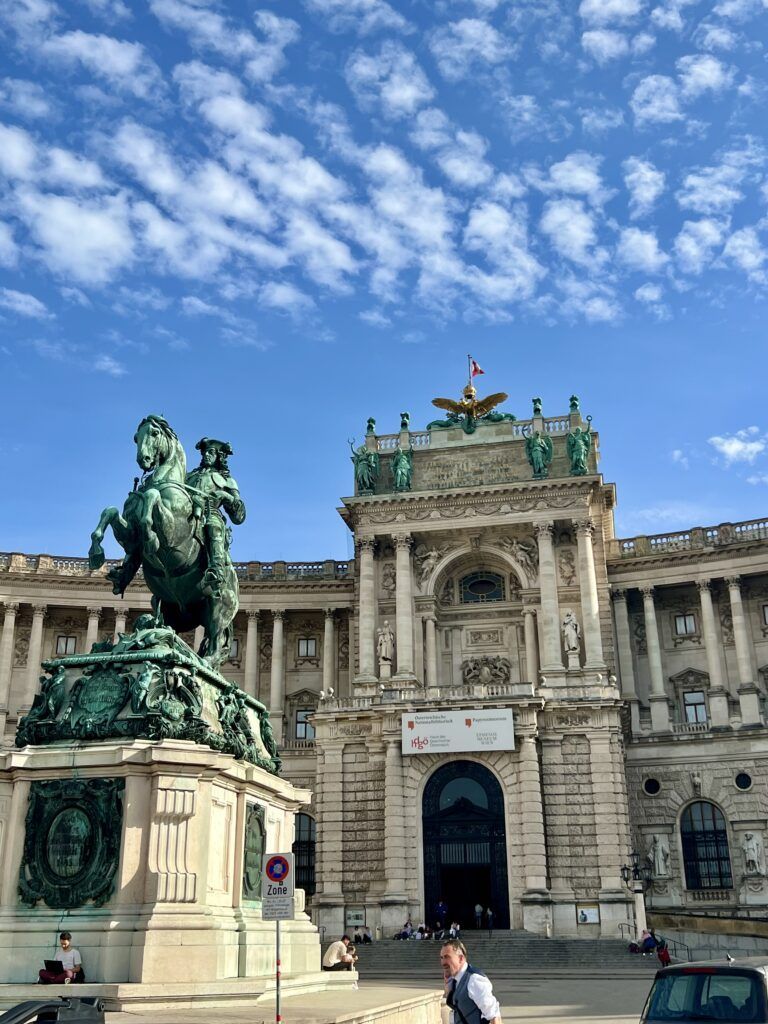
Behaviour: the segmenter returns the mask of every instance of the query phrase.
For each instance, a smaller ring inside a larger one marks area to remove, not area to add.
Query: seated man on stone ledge
[[[67,931],[62,931],[59,937],[59,943],[61,948],[56,957],[56,961],[62,965],[59,971],[53,971],[45,968],[39,971],[39,984],[66,984],[84,982],[84,977],[81,956],[78,950],[71,945],[71,933]]]
[[[322,959],[322,971],[330,971],[353,970],[354,957],[346,951],[350,941],[349,935],[343,935],[341,939],[331,944]]]

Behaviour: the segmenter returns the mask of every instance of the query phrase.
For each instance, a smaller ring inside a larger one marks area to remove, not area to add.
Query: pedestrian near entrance
[[[487,977],[467,962],[466,949],[461,940],[450,940],[441,947],[440,954],[445,986],[446,1001],[451,1010],[451,1024],[502,1024],[499,1003],[493,993],[492,984]]]
[[[348,935],[343,935],[341,939],[331,944],[322,959],[322,971],[339,971],[344,970],[351,971],[353,968],[353,955],[348,953],[348,948],[350,943],[350,939]]]
[[[494,914],[492,908],[488,907],[485,912],[487,927],[490,934],[493,930],[494,922]]]
[[[475,926],[478,930],[482,928],[483,908],[481,904],[477,903],[474,908],[475,916]]]

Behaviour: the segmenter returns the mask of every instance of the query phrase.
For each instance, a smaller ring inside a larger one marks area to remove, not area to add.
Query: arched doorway
[[[494,910],[494,927],[509,928],[509,908],[503,791],[492,772],[479,763],[461,760],[447,763],[435,771],[425,786],[422,805],[423,825],[425,904],[427,921],[434,925],[435,907],[441,899],[447,904],[449,918],[458,920],[463,928],[474,927],[474,906],[478,903]]]

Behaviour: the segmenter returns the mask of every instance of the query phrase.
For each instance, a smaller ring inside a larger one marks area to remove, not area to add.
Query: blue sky
[[[276,5],[188,0],[4,0],[0,10],[0,362],[3,369],[2,450],[6,492],[0,511],[0,548],[82,554],[100,508],[122,501],[136,471],[131,440],[137,422],[148,410],[166,414],[192,454],[200,435],[224,436],[236,449],[231,463],[250,511],[233,544],[237,559],[347,557],[349,540],[334,508],[352,486],[347,438],[360,438],[369,414],[382,432],[395,431],[405,408],[417,429],[430,420],[432,396],[459,396],[469,350],[486,369],[482,388],[509,392],[508,410],[527,417],[532,395],[543,396],[545,415],[563,413],[573,390],[601,434],[602,470],[619,488],[618,531],[624,536],[768,514],[768,423],[765,416],[765,298],[768,281],[768,182],[765,132],[767,0],[581,0],[386,2],[382,0],[297,0]]]

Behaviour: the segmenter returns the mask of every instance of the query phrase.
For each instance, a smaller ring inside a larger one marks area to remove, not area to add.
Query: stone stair
[[[552,975],[629,973],[651,976],[660,966],[656,957],[644,957],[628,953],[626,940],[620,939],[588,939],[548,938],[519,931],[495,930],[490,937],[487,931],[467,931],[462,936],[472,963],[490,976],[517,976],[528,973],[545,972]],[[358,967],[362,979],[427,979],[440,982],[439,943],[433,940],[403,941],[383,939],[368,945],[357,945],[359,960]]]

